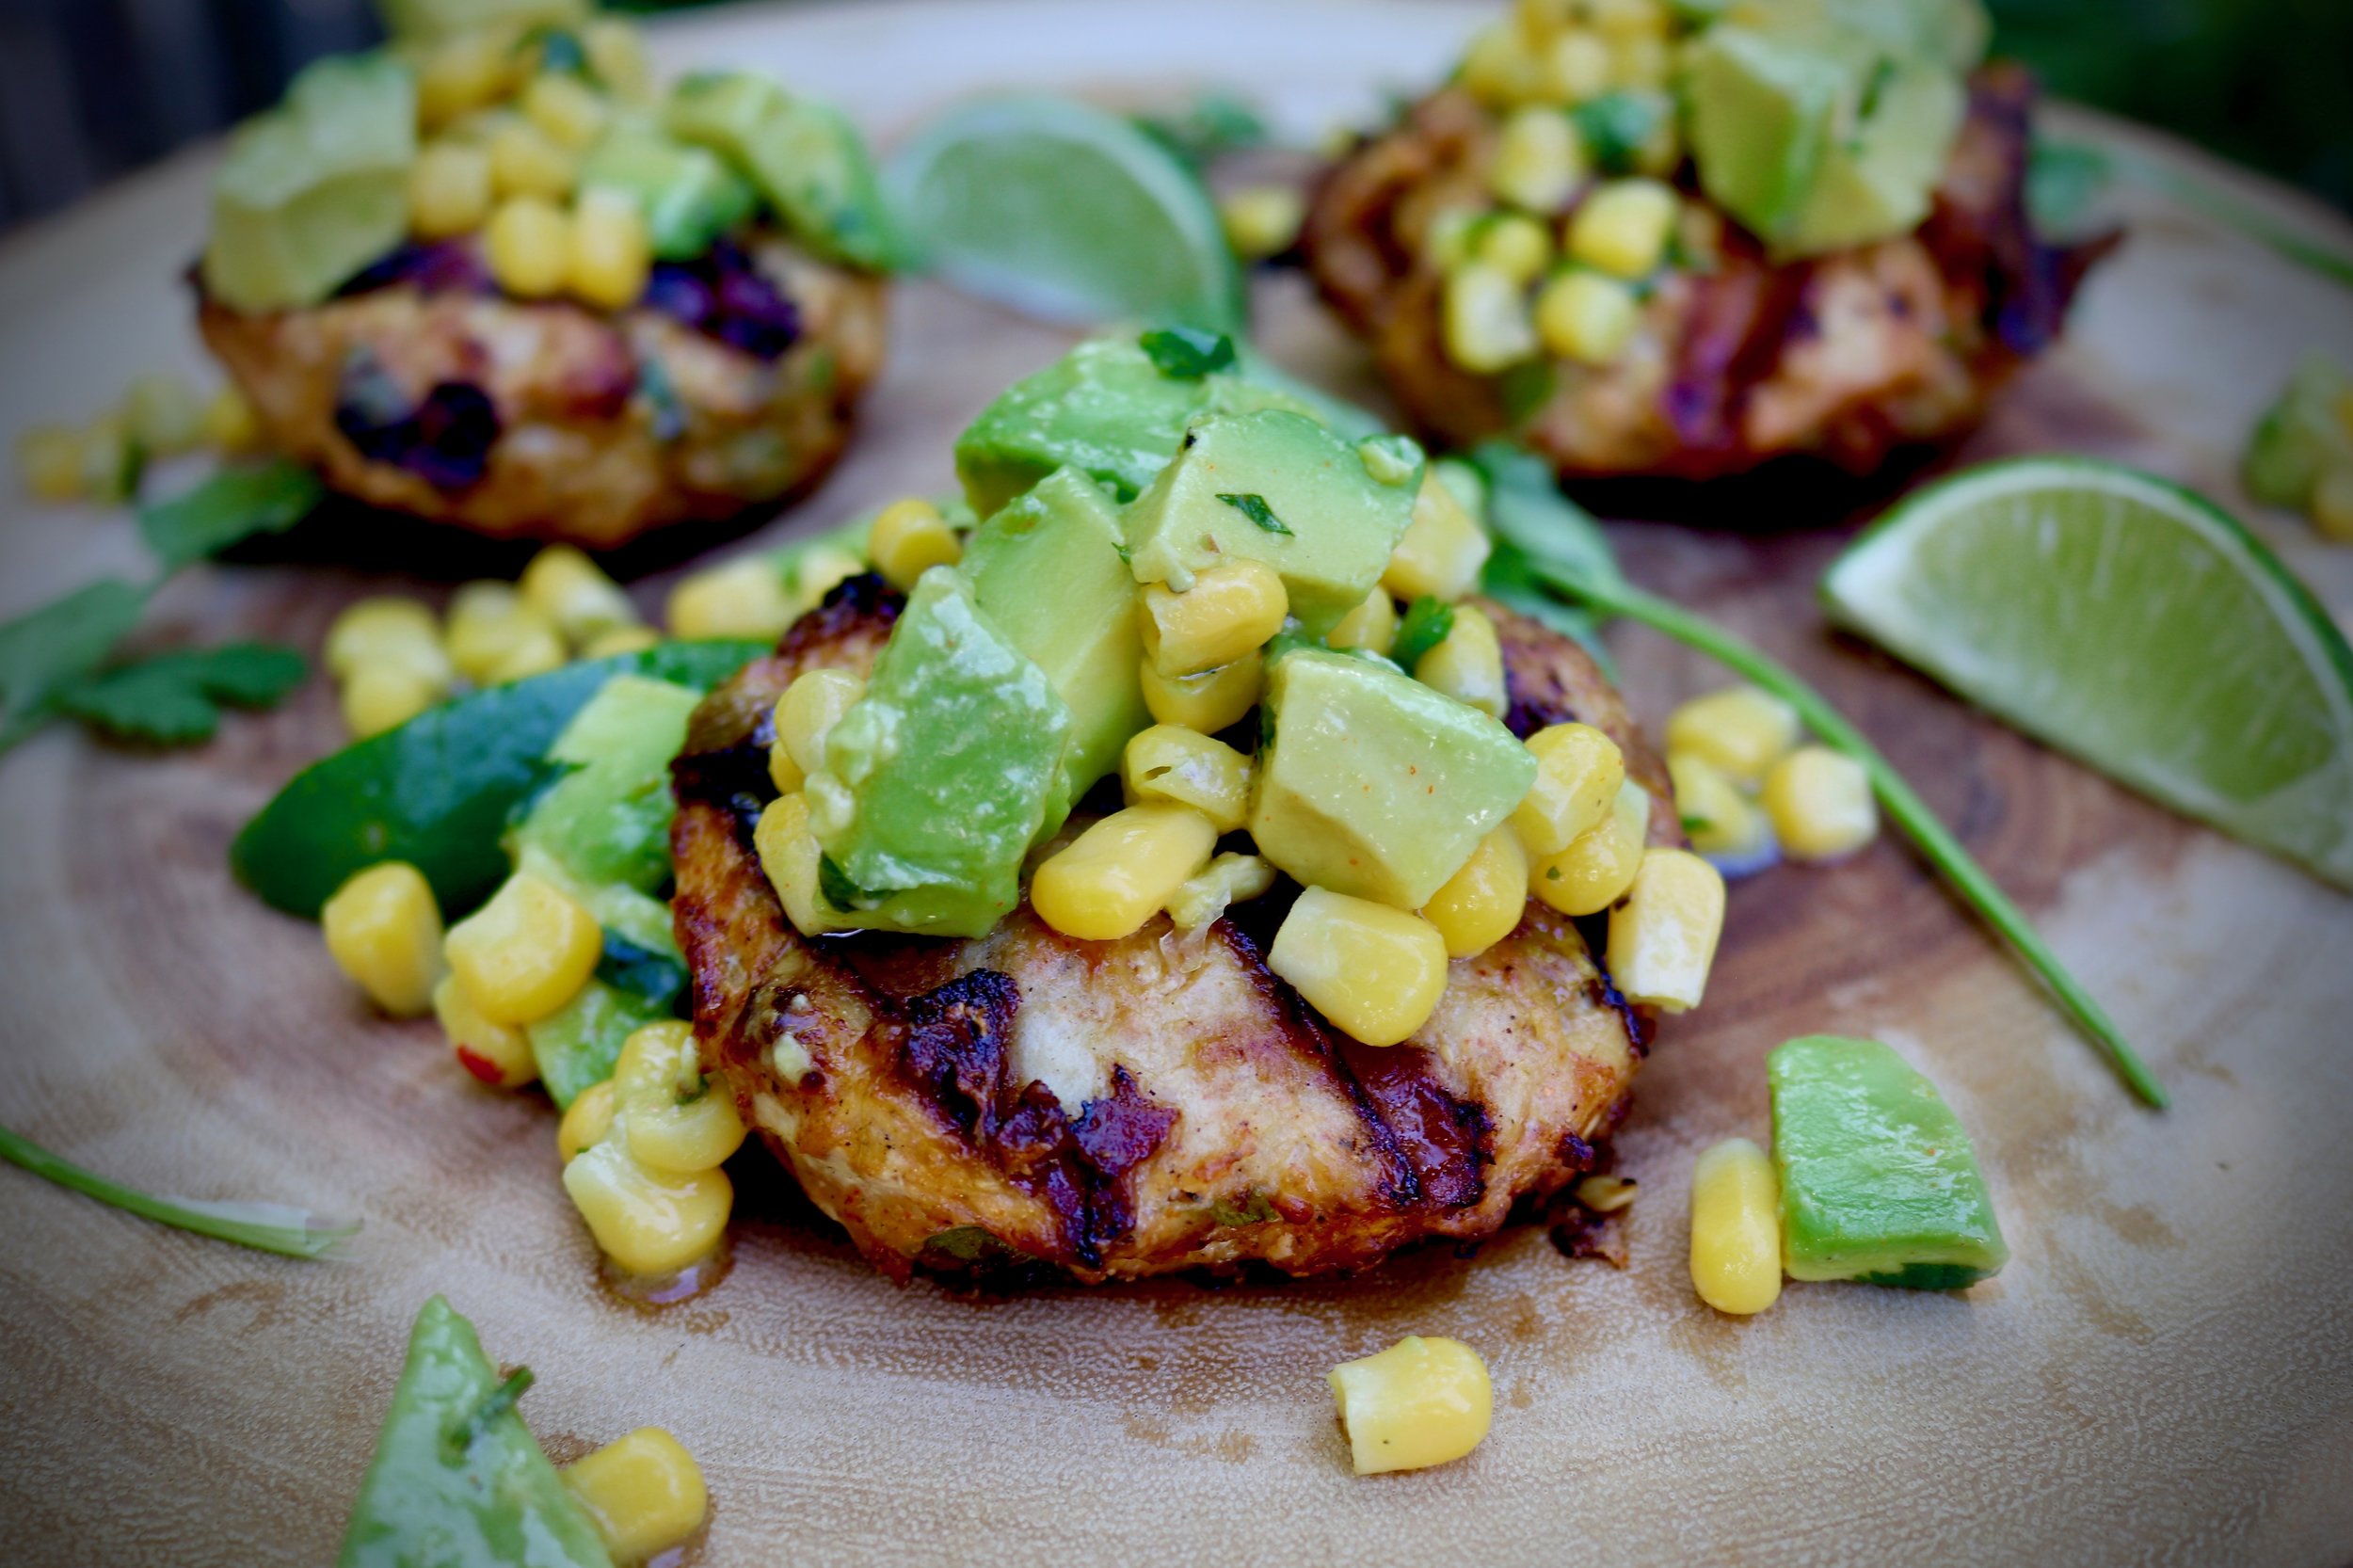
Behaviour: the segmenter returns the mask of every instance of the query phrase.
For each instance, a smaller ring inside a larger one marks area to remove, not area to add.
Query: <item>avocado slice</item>
[[[826,104],[788,95],[771,80],[743,72],[707,72],[687,76],[674,88],[664,107],[664,123],[671,136],[713,149],[749,177],[797,237],[827,258],[875,270],[889,270],[899,264],[901,248],[869,150],[845,117]]]
[[[1927,216],[1933,192],[1966,114],[1966,96],[1960,78],[1935,65],[1888,58],[1880,64],[1869,102],[1852,133],[1834,143],[1823,159],[1811,192],[1774,249],[1784,255],[1816,255],[1908,232]]]
[[[1767,1057],[1773,1126],[1773,1157],[1780,1175],[1785,1271],[1799,1280],[1850,1280],[1912,1288],[1956,1289],[1994,1274],[2009,1256],[1968,1137],[1931,1082],[1881,1042],[1817,1035],[1790,1039]]]
[[[1330,399],[1312,401],[1290,380],[1237,346],[1235,370],[1188,378],[1165,374],[1131,335],[1087,339],[1046,369],[1017,382],[997,397],[960,436],[954,448],[958,475],[974,511],[985,518],[1058,469],[1074,466],[1126,503],[1144,491],[1177,454],[1187,424],[1199,414],[1278,408],[1315,417],[1354,437],[1378,432],[1369,416]]]
[[[211,231],[200,266],[206,290],[232,310],[255,313],[312,306],[400,243],[408,229],[408,180],[417,149],[414,79],[406,65],[379,53],[321,59],[298,74],[280,105],[248,120],[236,132],[211,185]]]
[[[688,719],[700,697],[689,687],[632,675],[616,675],[574,715],[547,753],[548,784],[510,837],[510,850],[536,849],[565,867],[568,881],[595,886],[616,884],[648,894],[670,874],[668,834],[674,811],[667,766],[682,746]]]
[[[574,26],[587,22],[594,8],[592,0],[377,0],[377,8],[389,35],[397,40],[437,42],[455,35],[500,26]]]
[[[1073,713],[1047,676],[976,603],[961,572],[937,567],[919,579],[860,698],[830,732],[824,765],[805,785],[813,830],[824,853],[820,886],[845,924],[967,936],[984,936],[1017,904],[1022,860],[1060,797]]]
[[[1240,558],[1263,562],[1282,576],[1292,614],[1308,635],[1319,636],[1363,600],[1379,579],[1411,518],[1424,466],[1418,449],[1386,441],[1361,451],[1305,415],[1279,408],[1253,412],[1205,416],[1187,428],[1178,456],[1128,510],[1125,522],[1130,567],[1138,582],[1183,590],[1199,571]]]
[[[483,1352],[472,1325],[438,1294],[427,1301],[412,1326],[404,1367],[348,1523],[338,1560],[339,1568],[611,1568],[613,1560],[514,1406],[530,1379],[527,1369],[504,1379]]]
[[[688,144],[642,125],[616,126],[598,141],[581,165],[580,181],[582,187],[612,189],[632,197],[646,216],[652,253],[658,260],[689,261],[707,253],[715,240],[752,216],[760,200],[751,184],[708,149]]]
[[[1516,808],[1535,777],[1536,760],[1495,718],[1416,681],[1382,661],[1301,647],[1273,661],[1265,699],[1266,732],[1249,827],[1260,855],[1299,882],[1409,909],[1419,909],[1463,866],[1480,841]]]
[[[2264,504],[2301,510],[2309,506],[2315,488],[2329,469],[2353,466],[2353,378],[2340,363],[2320,351],[2312,351],[2301,360],[2277,400],[2264,414],[2250,437],[2242,470],[2243,480],[2251,496]]]
[[[1140,594],[1122,553],[1120,516],[1096,485],[1079,470],[1064,468],[1010,503],[971,533],[961,564],[975,603],[1021,652],[1038,665],[1069,708],[1073,719],[1058,797],[1040,831],[1050,835],[1087,789],[1117,766],[1128,740],[1152,722],[1143,697]]]

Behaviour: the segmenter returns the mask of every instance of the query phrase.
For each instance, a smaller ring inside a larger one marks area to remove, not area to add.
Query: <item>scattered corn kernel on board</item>
[[[0,1509],[21,1555],[49,1564],[311,1564],[332,1556],[419,1303],[443,1292],[499,1355],[539,1371],[527,1414],[559,1462],[641,1423],[672,1430],[703,1463],[715,1512],[698,1560],[1190,1560],[2342,1562],[2353,1549],[2353,1162],[2344,1150],[2353,1095],[2353,900],[2121,792],[1821,628],[1813,585],[1855,519],[1791,532],[1709,532],[1629,520],[1612,530],[1634,578],[1724,620],[1817,681],[1890,753],[2107,1005],[2175,1095],[2170,1113],[2149,1113],[1892,835],[1842,867],[1783,867],[1738,885],[1705,1011],[1665,1026],[1617,1144],[1618,1170],[1640,1178],[1624,1268],[1565,1258],[1537,1227],[1515,1228],[1469,1257],[1430,1248],[1356,1280],[1217,1288],[1177,1281],[977,1302],[883,1279],[773,1181],[746,1180],[729,1275],[706,1296],[656,1313],[614,1299],[556,1178],[555,1115],[540,1096],[487,1094],[453,1070],[430,1022],[383,1023],[328,963],[314,928],[270,912],[226,875],[229,838],[292,772],[340,739],[326,683],[194,750],[146,757],[53,730],[0,761],[0,1122],[128,1182],[198,1197],[276,1197],[365,1222],[340,1262],[289,1262],[168,1231],[0,1169]],[[850,8],[742,8],[657,29],[667,64],[727,59],[820,85],[886,141],[936,105],[1000,82],[1162,101],[1208,82],[1239,87],[1302,139],[1427,76],[1485,16],[1480,6],[936,0]],[[2014,1260],[1965,1297],[1797,1284],[1762,1318],[1723,1319],[1695,1298],[1685,1268],[1687,1181],[1695,1151],[1727,1135],[1769,1136],[1765,1052],[1790,1035],[1879,1036],[1932,1074],[1977,1141]],[[2233,474],[2245,429],[2306,346],[2353,355],[2353,299],[2186,212],[2135,198],[2132,243],[2089,284],[2066,344],[2025,376],[1961,457],[2065,448],[2137,463],[2216,494],[2272,540],[2329,603],[2353,605],[2353,555],[2245,501]],[[202,152],[0,246],[0,363],[43,371],[0,377],[0,433],[101,406],[137,370],[200,363],[181,273],[202,228]],[[917,282],[899,291],[890,363],[845,467],[770,538],[950,483],[950,438],[993,392],[1058,353],[1065,336]],[[1467,1462],[1421,1474],[1354,1478],[1321,1374],[1412,1333],[1463,1339],[1493,1368],[1494,1433]],[[328,566],[200,568],[173,582],[157,607],[167,632],[274,635],[313,649],[337,607],[384,580]],[[140,560],[128,516],[33,508],[0,498],[0,615]],[[1363,360],[1292,279],[1257,285],[1261,340],[1286,364],[1369,399]],[[1627,631],[1615,643],[1633,707],[1647,725],[1722,677],[1662,640]],[[2200,168],[2286,223],[2348,242],[2344,224],[2142,133],[2056,111],[2055,122]]]

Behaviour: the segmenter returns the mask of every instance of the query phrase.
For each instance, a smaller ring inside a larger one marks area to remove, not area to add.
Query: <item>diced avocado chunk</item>
[[[1015,500],[971,533],[961,564],[976,604],[1047,677],[1071,712],[1072,724],[1057,804],[1041,829],[1050,834],[1088,788],[1117,766],[1127,741],[1151,723],[1140,680],[1142,653],[1140,594],[1121,552],[1120,517],[1093,481],[1076,469],[1063,469]]]
[[[2252,434],[2243,465],[2243,480],[2251,495],[2264,504],[2301,510],[2309,507],[2314,489],[2328,470],[2353,466],[2353,375],[2330,357],[2314,350],[2304,357],[2276,402],[2263,415]]]
[[[1061,787],[1072,713],[1048,679],[974,602],[968,581],[955,570],[937,567],[919,580],[869,680],[866,695],[841,717],[828,738],[825,764],[806,784],[813,830],[825,854],[824,896],[853,924],[965,936],[982,936],[1017,904],[1020,866]]]
[[[434,42],[460,33],[500,26],[568,26],[587,22],[593,8],[592,0],[378,0],[377,7],[389,34],[396,40]]]
[[[856,131],[838,110],[814,100],[792,97],[766,78],[741,72],[708,72],[686,77],[673,89],[665,106],[664,125],[673,136],[714,149],[748,176],[797,237],[826,257],[881,271],[898,264],[900,246],[870,152]]]
[[[1258,560],[1281,575],[1293,615],[1309,635],[1320,635],[1363,600],[1380,578],[1411,517],[1423,466],[1417,450],[1405,461],[1387,444],[1364,453],[1304,414],[1273,408],[1255,412],[1204,417],[1188,430],[1177,456],[1128,509],[1125,522],[1130,567],[1138,582],[1183,590],[1199,571],[1239,559]]]
[[[630,1034],[648,1024],[674,1017],[673,1009],[641,994],[592,980],[553,1014],[525,1026],[525,1033],[543,1084],[559,1108],[568,1108],[582,1092],[612,1076],[619,1053]]]
[[[314,305],[403,240],[408,226],[408,176],[417,150],[415,88],[409,69],[385,54],[324,58],[301,72],[280,106],[245,122],[212,181],[211,231],[201,265],[205,287],[220,302],[238,312],[265,312]]]
[[[1812,255],[1864,244],[1913,230],[1928,215],[1933,191],[1966,113],[1966,95],[1959,77],[1933,64],[1885,60],[1852,135],[1836,140],[1823,160],[1812,191],[1776,249],[1785,254]]]
[[[668,836],[674,810],[667,767],[682,746],[688,719],[700,697],[688,687],[635,676],[615,676],[573,716],[548,753],[548,763],[563,773],[536,801],[514,832],[510,848],[535,847],[565,867],[568,881],[595,886],[613,884],[649,893],[670,875]]]
[[[1083,341],[1050,366],[1013,385],[998,396],[960,436],[954,450],[958,474],[975,512],[985,518],[1059,468],[1076,467],[1125,502],[1142,493],[1177,454],[1188,423],[1200,414],[1281,408],[1321,418],[1347,406],[1316,407],[1289,389],[1272,385],[1265,366],[1238,352],[1239,374],[1215,373],[1196,378],[1164,376],[1131,334]]]
[[[486,1358],[472,1324],[438,1295],[427,1301],[413,1325],[405,1364],[349,1520],[338,1560],[340,1568],[613,1568],[606,1547],[513,1405],[517,1390]]]
[[[1849,73],[1840,60],[1745,26],[1725,24],[1713,27],[1685,47],[1680,86],[1688,132],[1701,181],[1708,197],[1753,232],[1771,241],[1785,232],[1808,201],[1830,146],[1837,104],[1849,84]]]
[[[1263,746],[1249,827],[1260,855],[1301,883],[1410,909],[1419,909],[1464,865],[1478,843],[1517,807],[1536,776],[1536,760],[1512,733],[1489,715],[1421,684],[1380,662],[1302,648],[1273,662],[1266,695],[1268,740]]]
[[[1773,1157],[1780,1176],[1785,1272],[1799,1280],[1846,1280],[1925,1289],[1955,1289],[1994,1274],[2009,1256],[1970,1140],[1932,1083],[1880,1041],[1808,1035],[1783,1043],[1767,1057],[1773,1126]]]
[[[663,260],[687,261],[706,253],[716,239],[749,218],[759,202],[751,184],[707,148],[692,145],[640,126],[616,128],[599,140],[583,162],[579,178],[583,187],[616,190],[634,199],[645,216],[653,256]]]
[[[1979,0],[1746,0],[1739,12],[1743,24],[1785,36],[1816,40],[1861,40],[1881,54],[1934,65],[1955,73],[1968,72],[1983,61],[1992,34],[1991,17]]]

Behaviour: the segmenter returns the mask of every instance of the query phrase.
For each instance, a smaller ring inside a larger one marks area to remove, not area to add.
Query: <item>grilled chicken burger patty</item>
[[[1450,360],[1443,336],[1444,273],[1432,256],[1431,227],[1446,211],[1483,201],[1498,142],[1496,118],[1460,86],[1437,90],[1323,174],[1302,232],[1300,252],[1324,300],[1368,343],[1388,384],[1419,428],[1459,446],[1509,431],[1570,477],[1654,476],[1702,479],[1743,472],[1777,456],[1805,453],[1865,474],[1899,448],[1946,441],[1979,423],[1998,389],[2057,337],[2084,275],[2115,241],[2053,247],[2036,236],[2025,201],[2035,84],[2022,69],[1994,65],[1970,79],[1968,113],[1923,224],[1911,233],[1808,259],[1777,263],[1737,224],[1721,222],[1711,267],[1667,274],[1647,299],[1630,350],[1605,367],[1550,360],[1550,390],[1529,403],[1513,377],[1474,376]]]
[[[812,485],[844,450],[856,405],[884,357],[886,280],[879,275],[820,261],[776,232],[764,229],[687,264],[658,264],[640,303],[612,313],[564,299],[519,300],[498,292],[473,239],[406,246],[317,306],[261,313],[240,313],[200,290],[200,332],[255,408],[275,448],[319,468],[334,488],[370,504],[500,536],[527,536],[608,549],[665,524],[727,517]]]
[[[886,641],[902,601],[872,576],[852,581],[698,708],[675,771],[676,928],[691,971],[703,1063],[816,1203],[884,1272],[1043,1261],[1086,1283],[1259,1260],[1294,1275],[1362,1267],[1423,1238],[1478,1239],[1497,1231],[1516,1201],[1553,1192],[1585,1168],[1624,1106],[1648,1022],[1620,998],[1574,922],[1532,900],[1517,931],[1475,959],[1455,961],[1439,1011],[1406,1045],[1374,1049],[1338,1035],[1267,968],[1262,953],[1288,901],[1280,890],[1188,936],[1160,914],[1126,940],[1092,943],[1054,934],[1024,904],[984,937],[969,940],[871,933],[807,939],[788,923],[752,845],[753,825],[775,792],[766,770],[776,700],[798,673],[828,665],[866,674]],[[1501,635],[1516,734],[1576,718],[1608,731],[1652,798],[1652,841],[1681,841],[1666,773],[1592,661],[1569,640],[1483,600]]]

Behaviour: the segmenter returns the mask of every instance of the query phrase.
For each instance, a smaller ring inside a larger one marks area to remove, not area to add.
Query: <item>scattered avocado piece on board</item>
[[[2353,374],[2323,352],[2309,351],[2251,434],[2241,474],[2249,494],[2264,504],[2301,510],[2307,507],[2323,474],[2333,467],[2353,467]]]
[[[588,1517],[574,1500],[514,1406],[530,1378],[526,1369],[504,1379],[483,1352],[472,1325],[437,1294],[424,1304],[412,1328],[405,1365],[349,1521],[338,1560],[339,1568],[612,1568],[612,1560]]]
[[[1846,1280],[1922,1289],[1958,1289],[1997,1273],[2009,1256],[1970,1140],[1932,1083],[1883,1043],[1817,1034],[1785,1041],[1768,1055],[1775,1161],[1781,1183],[1785,1271],[1794,1280]]]

